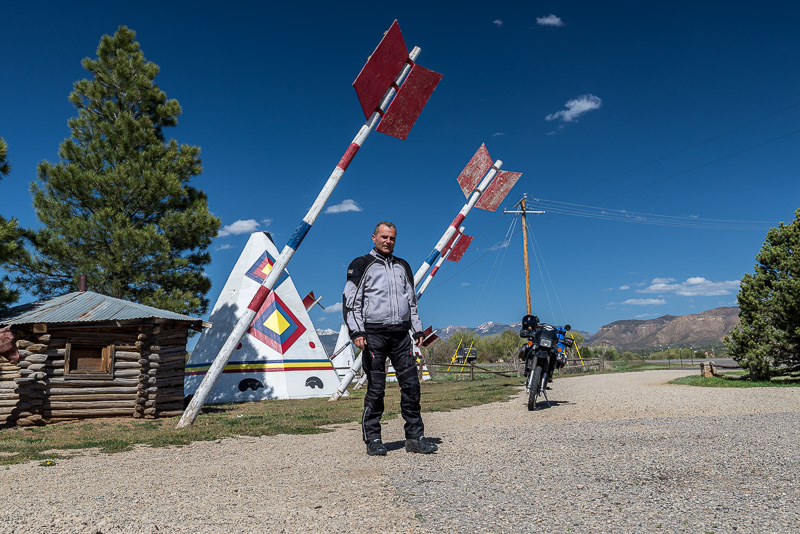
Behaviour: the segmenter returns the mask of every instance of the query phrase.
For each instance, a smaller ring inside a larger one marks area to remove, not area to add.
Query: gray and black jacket
[[[414,338],[422,335],[423,326],[417,313],[417,301],[411,268],[405,260],[392,255],[384,257],[374,249],[368,254],[354,259],[348,267],[346,284],[343,295],[343,315],[350,332],[351,339],[364,336],[367,331],[412,330]]]

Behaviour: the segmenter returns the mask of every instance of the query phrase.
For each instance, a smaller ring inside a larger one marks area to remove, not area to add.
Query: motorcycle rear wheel
[[[536,402],[541,390],[542,367],[540,365],[536,365],[532,371],[533,377],[532,376],[531,386],[529,390],[529,396],[527,405],[528,411],[534,411],[536,408]]]

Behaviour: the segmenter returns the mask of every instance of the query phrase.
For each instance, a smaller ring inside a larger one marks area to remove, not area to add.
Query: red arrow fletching
[[[415,64],[382,118],[376,131],[404,140],[407,136],[443,75]]]
[[[474,238],[475,237],[464,234],[462,236],[457,243],[446,259],[453,262],[459,262],[462,258],[466,250],[471,243]]]
[[[367,120],[378,107],[384,95],[400,72],[407,59],[409,54],[397,21],[395,20],[363,67],[353,84]]]
[[[473,156],[458,178],[458,182],[465,196],[468,197],[491,167],[493,162],[484,144],[482,144],[478,150]]]
[[[503,171],[498,171],[496,176],[475,205],[476,208],[488,211],[495,211],[517,181],[521,177],[522,173]]]

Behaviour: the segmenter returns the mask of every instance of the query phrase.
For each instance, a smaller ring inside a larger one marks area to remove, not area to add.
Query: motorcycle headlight
[[[542,339],[540,343],[541,346],[546,348],[550,348],[552,345],[552,340],[548,339]]]

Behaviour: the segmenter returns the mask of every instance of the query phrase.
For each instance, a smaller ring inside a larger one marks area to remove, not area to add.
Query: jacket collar
[[[369,252],[372,256],[381,260],[388,263],[392,262],[394,258],[393,254],[391,254],[387,256],[385,256],[380,253],[374,248]]]

